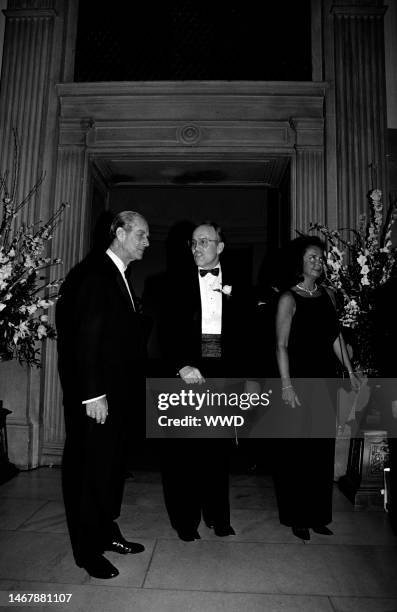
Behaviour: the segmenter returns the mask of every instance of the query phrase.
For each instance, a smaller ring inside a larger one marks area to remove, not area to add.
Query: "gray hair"
[[[133,227],[136,223],[139,218],[145,221],[144,217],[139,213],[131,210],[127,210],[116,214],[112,222],[110,229],[110,238],[112,242],[115,240],[116,236],[117,229],[120,227],[124,228],[127,231],[131,231]]]
[[[224,234],[221,226],[217,223],[211,220],[205,220],[195,226],[195,230],[196,229],[202,225],[212,227],[215,231],[220,242],[221,242],[225,243]]]

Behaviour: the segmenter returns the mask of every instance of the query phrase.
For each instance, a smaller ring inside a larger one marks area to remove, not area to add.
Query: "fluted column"
[[[13,156],[13,128],[17,130],[21,141],[20,154],[20,170],[17,187],[17,197],[21,198],[23,194],[28,192],[43,170],[43,150],[44,138],[43,129],[48,101],[49,80],[56,13],[53,6],[53,1],[40,2],[41,8],[34,8],[35,2],[24,2],[24,8],[10,8],[5,11],[6,25],[0,100],[0,167],[2,173],[12,168]],[[35,206],[31,206],[28,219],[24,211],[25,220],[33,221],[40,198],[36,198]],[[13,2],[8,5],[15,6],[21,3]]]
[[[385,9],[380,2],[363,0],[353,3],[335,2],[332,8],[334,36],[334,59],[336,115],[336,140],[338,224],[343,227],[357,227],[359,214],[367,209],[367,193],[373,187],[377,187],[386,192],[387,188],[386,157],[386,109],[383,18]]]
[[[292,209],[293,213],[291,226],[292,232],[292,237],[296,237],[295,228],[303,233],[307,231],[311,222],[316,222],[323,223],[325,219],[324,184],[324,157],[323,150],[316,150],[298,147],[296,150],[294,180],[295,185],[291,186],[296,195],[296,204]]]
[[[84,247],[87,243],[85,233],[87,214],[87,191],[88,187],[87,172],[88,161],[85,147],[61,147],[58,154],[58,168],[55,195],[57,201],[70,203],[64,214],[61,227],[55,232],[53,248],[54,252],[58,253],[63,263],[61,271],[53,269],[51,273],[53,278],[60,273],[64,275],[84,256]],[[59,462],[64,442],[64,421],[62,401],[62,395],[57,368],[57,353],[55,343],[47,343],[45,359],[44,409],[43,418],[43,433],[42,463],[46,464]],[[54,322],[54,310],[51,315]]]
[[[291,178],[291,237],[296,238],[296,230],[303,232],[307,231],[311,222],[325,222],[324,158],[324,122],[322,118],[314,119],[295,118],[290,121],[291,127],[295,134],[294,153],[292,157]]]

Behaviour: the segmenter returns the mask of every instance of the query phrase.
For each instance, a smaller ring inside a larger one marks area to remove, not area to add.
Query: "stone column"
[[[9,0],[5,14],[6,18],[0,96],[0,173],[11,170],[13,154],[13,128],[17,129],[20,141],[20,167],[17,189],[18,201],[29,191],[41,173],[45,172],[45,180],[28,209],[23,212],[22,220],[30,222],[48,218],[59,204],[54,195],[54,176],[56,168],[57,124],[58,102],[54,84],[71,76],[73,38],[78,0]],[[13,411],[8,420],[9,448],[12,461],[20,467],[35,467],[39,462],[42,413],[40,398],[44,379],[44,371],[22,369],[17,363],[6,363],[7,378],[0,380],[0,391],[5,407]]]
[[[57,201],[70,203],[70,207],[66,210],[62,223],[62,230],[55,233],[53,248],[62,259],[64,276],[84,255],[84,248],[88,242],[85,234],[87,226],[87,203],[88,179],[87,175],[88,161],[85,146],[62,146],[62,141],[58,153],[58,166],[55,196]],[[62,393],[57,368],[57,352],[55,343],[47,343],[45,358],[45,378],[43,400],[44,409],[43,418],[43,443],[41,451],[41,462],[46,465],[60,462],[65,437],[62,398]],[[54,310],[50,317],[54,323]]]
[[[13,128],[17,129],[21,142],[21,168],[18,180],[18,192],[19,197],[31,188],[42,169],[43,132],[42,128],[45,118],[50,81],[51,61],[56,13],[53,6],[54,2],[45,2],[45,8],[35,8],[32,1],[27,8],[17,7],[18,2],[9,2],[9,8],[5,11],[6,19],[5,39],[1,83],[0,110],[1,144],[1,171],[11,170],[13,151]]]
[[[295,133],[295,155],[292,159],[291,186],[292,209],[291,222],[291,238],[297,237],[296,230],[306,233],[311,222],[323,223],[325,219],[324,167],[324,147],[323,120],[315,120],[295,119],[292,123]]]
[[[297,148],[295,162],[295,188],[297,205],[292,220],[292,238],[296,237],[295,229],[303,232],[307,232],[311,222],[315,222],[324,223],[325,219],[324,184],[324,156],[322,150],[310,150]]]
[[[386,108],[383,19],[385,8],[379,0],[359,0],[354,2],[346,0],[334,1],[331,7],[333,31],[336,129],[336,147],[338,226],[357,228],[359,214],[367,210],[367,194],[370,189],[376,187],[383,190],[387,203],[386,134]]]

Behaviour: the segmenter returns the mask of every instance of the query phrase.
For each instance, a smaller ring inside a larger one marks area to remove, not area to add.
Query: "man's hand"
[[[88,417],[95,419],[98,424],[104,424],[106,420],[108,413],[108,406],[106,397],[86,403],[86,412]]]
[[[179,370],[179,374],[182,380],[187,384],[201,384],[205,382],[205,380],[198,369],[192,366],[185,366]]]

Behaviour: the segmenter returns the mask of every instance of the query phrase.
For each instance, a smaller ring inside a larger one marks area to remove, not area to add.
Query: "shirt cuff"
[[[105,398],[106,398],[106,395],[102,395],[100,396],[86,400],[82,401],[82,404],[87,404],[100,399]]]

